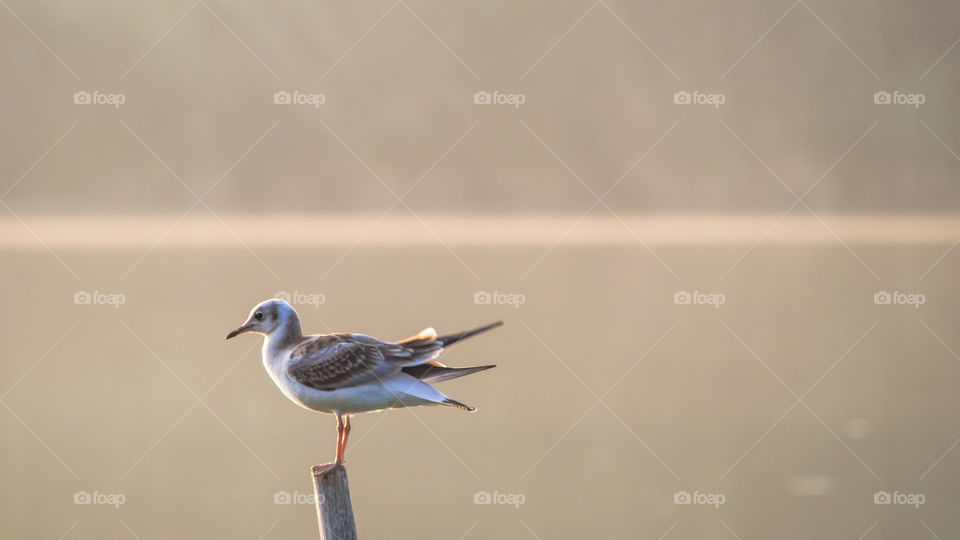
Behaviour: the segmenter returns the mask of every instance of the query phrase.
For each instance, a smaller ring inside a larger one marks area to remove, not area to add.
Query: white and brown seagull
[[[342,464],[350,426],[350,414],[424,405],[445,405],[471,412],[476,409],[445,396],[429,384],[467,375],[495,367],[490,365],[461,368],[448,367],[435,360],[445,348],[454,343],[502,325],[501,321],[477,328],[439,337],[433,328],[428,328],[409,338],[396,342],[386,342],[363,334],[340,333],[303,336],[298,315],[292,306],[280,299],[271,299],[254,306],[245,324],[227,334],[226,340],[249,331],[266,336],[262,352],[264,366],[280,390],[293,402],[307,409],[335,415],[337,419],[337,445],[334,466]],[[314,475],[322,474],[324,468],[314,468]]]

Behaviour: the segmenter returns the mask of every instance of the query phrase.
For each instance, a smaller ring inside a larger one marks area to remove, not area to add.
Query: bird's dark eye
[[[265,315],[261,312],[257,312],[254,314],[254,318],[259,321],[263,320],[264,316]]]

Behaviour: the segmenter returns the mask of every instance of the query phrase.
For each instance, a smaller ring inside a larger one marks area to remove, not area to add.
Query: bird
[[[448,397],[434,388],[431,384],[491,369],[496,365],[484,365],[458,368],[445,366],[436,360],[445,348],[455,343],[503,325],[500,321],[471,329],[441,336],[431,327],[403,340],[392,342],[357,333],[338,333],[303,336],[299,317],[295,309],[283,299],[273,298],[256,304],[243,325],[227,333],[226,340],[247,333],[261,334],[265,337],[262,352],[263,364],[273,381],[285,396],[298,405],[309,410],[335,415],[337,422],[337,440],[335,460],[328,465],[313,467],[314,476],[320,476],[326,471],[343,464],[347,440],[350,432],[350,418],[353,414],[414,406],[443,405],[474,413],[475,408]]]

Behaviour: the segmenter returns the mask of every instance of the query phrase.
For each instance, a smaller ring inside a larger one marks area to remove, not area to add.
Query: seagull
[[[444,405],[471,412],[477,409],[445,396],[430,384],[476,373],[496,366],[488,365],[460,368],[448,367],[435,360],[447,346],[502,325],[502,321],[440,337],[433,328],[427,328],[412,337],[396,342],[383,341],[363,334],[340,333],[303,336],[298,315],[292,306],[280,299],[270,299],[255,305],[244,324],[228,333],[226,340],[245,333],[257,333],[265,337],[262,353],[263,364],[274,382],[285,396],[298,405],[310,410],[335,415],[337,420],[337,444],[335,461],[327,466],[313,468],[314,476],[343,464],[345,449],[350,430],[350,416],[355,413],[379,411],[384,409],[428,405]]]

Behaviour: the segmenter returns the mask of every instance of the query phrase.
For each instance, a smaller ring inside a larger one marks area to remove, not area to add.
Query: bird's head
[[[252,309],[245,323],[227,334],[226,340],[244,333],[251,332],[269,336],[279,329],[287,328],[290,324],[295,323],[299,332],[299,320],[293,307],[283,300],[274,298],[261,302]]]

